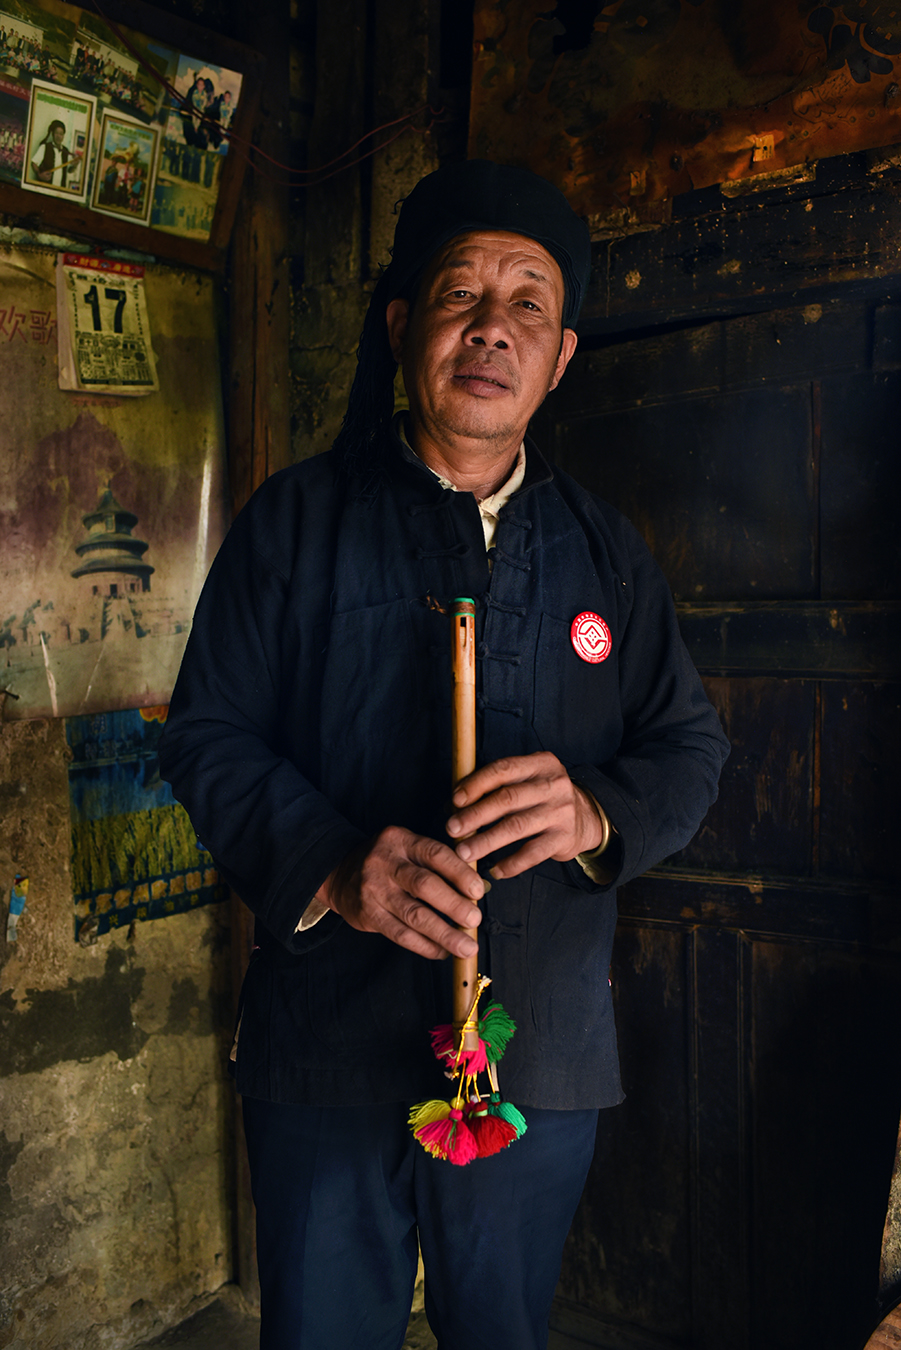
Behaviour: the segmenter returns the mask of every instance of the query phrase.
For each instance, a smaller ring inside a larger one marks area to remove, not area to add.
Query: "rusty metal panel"
[[[476,0],[469,155],[528,165],[557,183],[599,232],[665,219],[664,204],[676,194],[718,183],[732,184],[766,175],[796,175],[813,160],[901,141],[901,96],[898,59],[901,52],[901,6],[879,0],[847,0],[843,5],[773,0],[615,0],[607,4],[538,0]]]

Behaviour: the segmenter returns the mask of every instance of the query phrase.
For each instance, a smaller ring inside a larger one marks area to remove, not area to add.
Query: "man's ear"
[[[402,359],[404,342],[407,330],[409,314],[409,302],[401,298],[396,298],[388,303],[386,310],[386,318],[389,342],[395,361],[400,363]]]
[[[576,349],[578,339],[574,330],[567,328],[563,330],[561,346],[552,380],[549,386],[548,392],[556,388],[566,368]]]

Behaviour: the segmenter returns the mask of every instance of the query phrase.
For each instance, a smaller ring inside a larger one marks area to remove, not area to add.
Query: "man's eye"
[[[522,300],[520,303],[522,307],[539,312],[539,306],[534,302],[530,300]]]

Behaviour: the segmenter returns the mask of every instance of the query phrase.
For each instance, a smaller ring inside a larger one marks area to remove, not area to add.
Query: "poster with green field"
[[[159,775],[157,749],[168,708],[156,707],[66,718],[66,734],[71,757],[68,771],[72,836],[72,873],[76,939],[85,942],[116,927],[175,914],[226,898],[226,889],[214,867],[213,860],[197,838],[188,817]]]

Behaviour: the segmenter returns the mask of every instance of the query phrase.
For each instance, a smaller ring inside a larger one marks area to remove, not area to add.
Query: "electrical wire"
[[[427,134],[436,123],[447,120],[443,108],[434,109],[428,102],[411,111],[371,129],[334,158],[315,168],[299,169],[278,160],[252,141],[222,127],[215,119],[198,112],[188,101],[142,54],[129,40],[114,21],[107,17],[98,1],[92,0],[92,8],[144,71],[148,73],[171,97],[176,107],[197,116],[199,123],[216,129],[234,151],[261,177],[280,186],[315,187],[346,170],[353,168],[386,148],[408,131]],[[405,124],[392,136],[346,164],[339,163],[367,140],[403,122]],[[284,179],[268,174],[253,156],[258,156],[290,176]],[[427,111],[432,119],[423,127],[415,126],[412,119]],[[298,182],[297,178],[306,178],[312,181]]]

